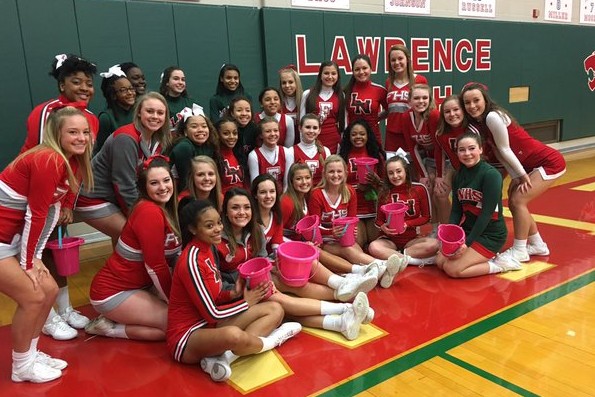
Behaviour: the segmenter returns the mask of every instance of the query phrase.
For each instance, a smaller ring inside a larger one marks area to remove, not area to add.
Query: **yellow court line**
[[[583,230],[587,232],[591,235],[595,235],[595,224],[593,223],[573,220],[536,214],[531,214],[533,218],[536,222],[541,223],[557,226],[565,227],[577,230]],[[513,217],[508,207],[503,207],[503,215],[510,218]]]
[[[591,192],[595,191],[595,182],[594,182],[578,186],[571,188],[570,189],[570,190],[574,190],[581,191]]]

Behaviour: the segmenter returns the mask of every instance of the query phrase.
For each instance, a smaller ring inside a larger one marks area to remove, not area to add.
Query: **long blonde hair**
[[[168,104],[164,96],[157,92],[149,92],[140,97],[135,105],[133,112],[133,121],[134,125],[138,131],[143,131],[144,128],[140,122],[139,114],[145,101],[149,99],[155,99],[160,101],[165,107],[165,121],[162,127],[154,133],[155,138],[159,141],[162,153],[167,153],[172,144],[172,137],[171,137],[169,121],[170,117]]]
[[[347,178],[348,171],[346,163],[341,156],[334,154],[326,158],[324,165],[322,179],[319,185],[321,188],[326,190],[327,187],[326,172],[329,165],[334,162],[339,162],[342,164],[344,172],[344,178],[339,189],[342,199],[342,203],[348,203],[351,198],[351,194],[346,182]]]
[[[203,155],[199,155],[191,159],[191,170],[188,174],[187,179],[187,183],[186,185],[189,191],[191,197],[195,199],[199,199],[196,194],[196,187],[194,182],[195,166],[197,166],[204,163],[210,165],[214,171],[216,179],[215,187],[211,191],[209,194],[209,199],[217,209],[220,212],[222,203],[221,204],[222,191],[221,187],[222,183],[219,174],[217,166],[214,160],[207,156]]]
[[[80,110],[71,106],[66,107],[52,111],[49,116],[44,128],[43,140],[42,143],[21,154],[9,166],[13,166],[25,156],[48,148],[56,153],[51,157],[49,161],[55,160],[57,170],[59,166],[58,160],[55,156],[59,156],[64,162],[67,172],[69,185],[72,192],[78,193],[80,186],[81,181],[88,192],[93,189],[94,185],[93,175],[91,167],[91,157],[93,148],[92,141],[91,132],[89,132],[89,141],[83,154],[71,156],[77,161],[78,165],[77,175],[75,175],[60,143],[61,137],[61,130],[66,119],[75,116],[80,116],[87,120],[83,112]]]
[[[303,94],[303,88],[300,77],[296,70],[288,66],[283,68],[279,70],[279,83],[280,97],[283,104],[286,98],[285,92],[284,94],[281,83],[281,76],[283,73],[287,73],[291,75],[295,82],[296,86],[295,98],[296,108],[297,113],[299,113],[301,103]]]

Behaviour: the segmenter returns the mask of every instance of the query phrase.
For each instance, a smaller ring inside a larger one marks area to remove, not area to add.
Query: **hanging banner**
[[[496,0],[459,0],[459,15],[464,16],[478,17],[489,18],[495,18],[495,12]]]
[[[350,9],[350,0],[292,0],[291,4],[292,6],[314,8],[337,9]]]
[[[385,12],[390,13],[415,14],[430,14],[430,0],[385,0]]]
[[[571,22],[572,14],[572,0],[545,0],[544,15],[544,20],[548,21],[565,22]]]
[[[595,24],[595,0],[580,0],[580,23],[587,24]]]

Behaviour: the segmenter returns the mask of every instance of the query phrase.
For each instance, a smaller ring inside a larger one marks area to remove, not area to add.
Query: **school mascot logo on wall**
[[[588,86],[591,91],[595,91],[595,50],[592,54],[587,57],[584,61],[584,69],[588,76],[588,83],[587,81]]]

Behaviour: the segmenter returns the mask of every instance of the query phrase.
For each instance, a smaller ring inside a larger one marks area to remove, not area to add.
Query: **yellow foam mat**
[[[591,192],[595,191],[595,182],[587,184],[578,186],[570,189],[573,190],[582,191]]]
[[[359,337],[352,341],[347,340],[342,334],[337,332],[319,329],[304,327],[303,332],[319,337],[333,343],[335,343],[350,349],[353,349],[382,337],[388,333],[380,328],[372,324],[361,325]]]
[[[271,350],[264,353],[243,357],[235,361],[232,365],[232,375],[228,382],[237,390],[242,394],[246,394],[291,375],[294,373],[282,357],[274,350]]]
[[[555,264],[539,261],[533,261],[531,262],[522,264],[522,269],[517,271],[512,271],[504,273],[498,274],[498,278],[499,277],[506,279],[510,281],[517,282],[533,276],[539,273],[547,270],[556,266]]]

